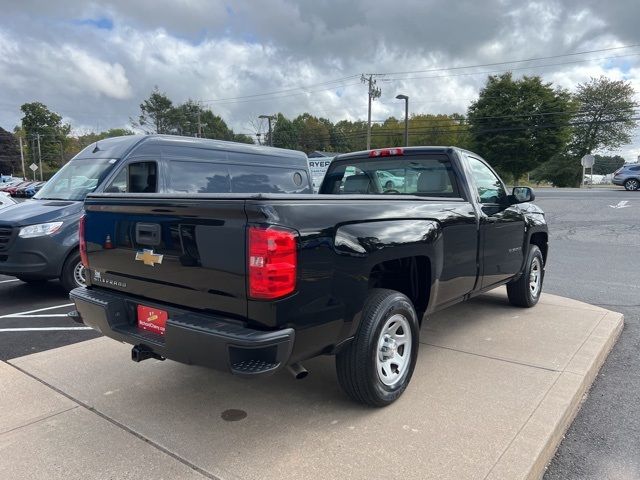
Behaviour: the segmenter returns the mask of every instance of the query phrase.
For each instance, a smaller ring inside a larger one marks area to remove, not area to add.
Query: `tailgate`
[[[85,233],[89,263],[88,282],[92,285],[115,290],[166,303],[245,316],[247,312],[245,276],[245,235],[246,217],[243,199],[210,200],[173,200],[157,198],[89,197],[85,203]]]

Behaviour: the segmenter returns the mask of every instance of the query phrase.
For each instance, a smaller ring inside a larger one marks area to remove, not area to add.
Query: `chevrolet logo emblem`
[[[146,265],[153,266],[156,264],[161,264],[163,259],[163,255],[154,253],[153,250],[147,249],[143,249],[143,252],[137,252],[135,258],[136,261],[142,261]]]

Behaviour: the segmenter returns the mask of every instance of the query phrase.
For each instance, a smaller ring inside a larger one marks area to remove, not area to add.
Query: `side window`
[[[201,162],[183,161],[171,160],[169,166],[169,171],[168,188],[169,192],[180,193],[230,193],[230,180],[227,165],[211,162]]]
[[[313,193],[308,176],[307,171],[303,170],[297,170],[290,168],[269,167],[256,165],[229,165],[229,171],[231,179],[231,192],[237,193]]]
[[[157,193],[158,189],[157,167],[157,163],[153,161],[139,162],[131,163],[122,168],[112,182],[104,191],[108,193]]]
[[[633,171],[635,172],[640,171],[640,166],[637,166],[633,167],[628,168],[630,169],[628,170]]]
[[[473,157],[467,157],[478,192],[478,195],[481,203],[485,204],[490,203],[501,203],[506,196],[506,192],[499,178],[494,174],[490,168],[481,161]]]

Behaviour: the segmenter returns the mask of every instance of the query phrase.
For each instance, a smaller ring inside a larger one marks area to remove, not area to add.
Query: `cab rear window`
[[[460,197],[459,189],[451,163],[446,155],[428,155],[426,156],[407,156],[386,158],[364,159],[355,159],[350,162],[340,162],[331,166],[324,181],[321,192],[327,194],[402,194],[441,197]]]

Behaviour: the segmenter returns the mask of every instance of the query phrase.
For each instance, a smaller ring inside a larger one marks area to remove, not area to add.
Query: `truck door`
[[[524,247],[525,225],[524,216],[516,205],[508,205],[507,200],[507,193],[503,183],[495,173],[483,160],[470,156],[466,156],[470,170],[472,182],[475,186],[480,209],[480,254],[482,279],[480,288],[485,288],[498,283],[520,272],[524,259]]]

